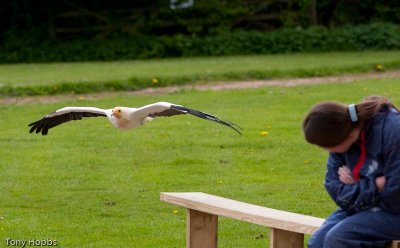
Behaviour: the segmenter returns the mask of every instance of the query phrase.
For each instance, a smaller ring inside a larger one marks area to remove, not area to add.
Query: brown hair
[[[397,109],[387,98],[379,96],[370,96],[365,98],[362,102],[355,105],[358,120],[352,123],[347,105],[335,102],[322,102],[313,107],[306,117],[303,123],[303,130],[306,141],[312,144],[327,148],[341,144],[350,135],[351,131],[358,127],[362,127],[366,121],[370,119],[384,107],[389,107]]]

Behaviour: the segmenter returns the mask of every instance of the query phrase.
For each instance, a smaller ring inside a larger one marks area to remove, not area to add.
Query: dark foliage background
[[[293,52],[302,51],[354,50],[371,49],[399,49],[400,0],[372,1],[368,0],[195,0],[189,8],[175,8],[190,2],[186,0],[137,0],[133,1],[119,0],[108,1],[104,0],[66,1],[46,0],[40,1],[14,0],[2,1],[0,12],[0,62],[72,61],[83,60],[105,60],[165,57],[221,55],[232,54]]]

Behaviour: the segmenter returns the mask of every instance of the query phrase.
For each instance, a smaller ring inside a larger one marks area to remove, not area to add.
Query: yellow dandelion
[[[172,214],[176,214],[180,211],[176,210],[171,211],[174,213]]]
[[[375,68],[377,71],[382,71],[383,69],[383,65],[381,64],[377,64]]]
[[[152,82],[153,84],[157,84],[159,82],[158,79],[154,78],[153,77]]]
[[[86,100],[86,97],[82,96],[78,96],[80,97],[78,99],[82,101]]]
[[[266,136],[270,133],[267,131],[261,131],[260,134],[262,136]]]
[[[305,165],[306,164],[309,164],[311,162],[308,160],[304,160]]]
[[[218,181],[217,179],[217,184],[222,184],[224,181],[220,179]]]

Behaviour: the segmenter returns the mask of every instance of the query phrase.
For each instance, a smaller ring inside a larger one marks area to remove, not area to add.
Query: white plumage
[[[232,122],[220,120],[218,117],[201,111],[166,102],[157,102],[159,103],[150,104],[139,108],[117,107],[110,109],[103,109],[92,107],[66,107],[49,114],[37,121],[28,125],[31,126],[30,133],[35,132],[44,135],[48,135],[48,130],[63,123],[73,120],[80,120],[85,117],[101,117],[99,116],[107,117],[113,125],[115,127],[119,129],[129,129],[138,127],[157,117],[166,116],[166,117],[183,114],[190,114],[200,118],[216,122],[229,127],[241,134],[241,128]]]

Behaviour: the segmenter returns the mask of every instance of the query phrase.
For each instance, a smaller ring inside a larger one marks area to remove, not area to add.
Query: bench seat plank
[[[324,221],[324,219],[290,212],[273,209],[233,200],[221,197],[198,192],[180,193],[170,193],[164,192],[160,194],[160,199],[163,201],[190,209],[215,215],[227,217],[264,226],[298,233],[311,234],[319,228]]]

